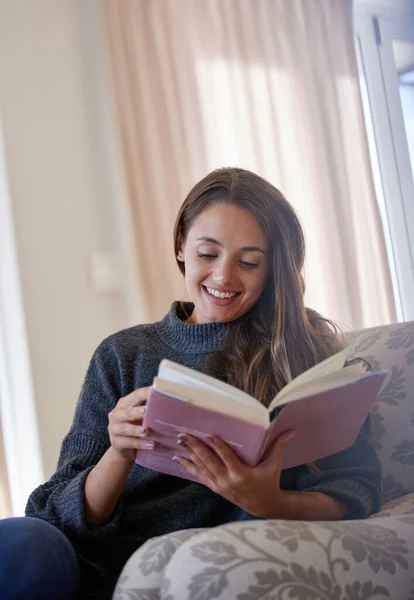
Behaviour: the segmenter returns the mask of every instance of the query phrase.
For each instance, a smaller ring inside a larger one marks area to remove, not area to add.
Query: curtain
[[[142,321],[151,321],[162,317],[173,299],[183,298],[184,284],[173,257],[172,230],[176,212],[191,186],[215,167],[238,166],[254,170],[281,190],[298,212],[305,231],[307,250],[305,269],[307,305],[346,326],[357,328],[395,321],[396,315],[380,217],[374,193],[361,103],[353,34],[352,0],[124,0],[104,0],[100,4],[112,94],[134,238],[136,269],[143,305]]]
[[[3,441],[1,419],[0,421],[0,519],[12,516],[12,511],[8,483],[8,477],[7,473],[6,464]]]

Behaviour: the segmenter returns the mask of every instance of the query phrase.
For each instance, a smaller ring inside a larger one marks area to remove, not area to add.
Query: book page
[[[290,394],[295,390],[303,387],[315,380],[329,376],[330,374],[339,372],[342,370],[348,354],[348,349],[345,348],[307,370],[288,383],[277,395],[270,405],[274,406],[280,402],[283,402],[283,398]]]
[[[208,390],[213,394],[219,392],[232,398],[240,402],[254,406],[259,404],[257,400],[248,394],[237,388],[208,375],[166,359],[161,361],[158,372],[158,377],[162,379],[192,387],[201,388]]]
[[[271,410],[279,405],[284,405],[301,398],[331,389],[341,387],[357,380],[367,374],[364,365],[360,364],[356,364],[340,370],[333,373],[329,373],[324,376],[316,378],[310,381],[306,381],[303,385],[288,389],[284,388],[271,404],[269,408]]]

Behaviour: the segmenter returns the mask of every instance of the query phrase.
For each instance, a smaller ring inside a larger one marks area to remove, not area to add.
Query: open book
[[[289,382],[277,395],[267,408],[245,392],[214,378],[168,360],[162,360],[150,391],[144,423],[150,430],[150,438],[157,442],[153,451],[141,450],[137,452],[135,463],[155,470],[193,480],[185,469],[171,460],[174,454],[185,456],[185,450],[177,444],[177,434],[184,433],[195,435],[207,443],[206,436],[213,434],[223,439],[247,465],[255,466],[262,460],[276,438],[286,430],[295,430],[296,436],[286,447],[283,462],[283,469],[315,461],[346,449],[353,445],[386,377],[388,365],[382,364],[380,370],[373,371],[367,357],[372,360],[381,350],[381,344],[404,328],[414,334],[414,322],[366,329],[349,335],[346,347]]]

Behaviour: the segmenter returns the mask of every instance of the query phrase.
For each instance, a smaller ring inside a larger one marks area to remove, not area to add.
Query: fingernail
[[[188,442],[189,442],[188,438],[186,436],[182,436],[180,435],[177,442],[180,446],[184,447],[184,448],[188,446]]]
[[[145,445],[146,448],[149,449],[154,449],[155,445],[155,442],[153,441],[147,441]]]
[[[140,428],[140,433],[142,436],[146,436],[148,433],[148,429],[149,428],[144,427]]]
[[[141,408],[141,414],[144,415],[146,411],[146,407],[145,406]]]
[[[178,457],[174,455],[171,460],[174,462],[179,463],[179,461]]]

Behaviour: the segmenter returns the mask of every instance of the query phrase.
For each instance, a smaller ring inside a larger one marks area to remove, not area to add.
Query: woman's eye
[[[207,261],[211,261],[217,258],[217,255],[210,254],[206,253],[202,253],[198,252],[198,257],[202,259]],[[258,263],[252,263],[245,261],[240,261],[240,263],[243,267],[244,268],[254,270],[252,269],[256,269],[260,266],[259,265]]]
[[[198,253],[198,257],[199,257],[205,260],[210,261],[217,257],[215,256],[217,255],[206,254],[202,253]]]

